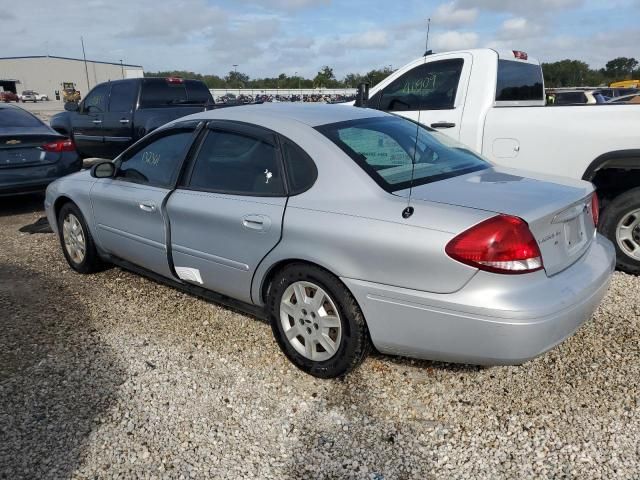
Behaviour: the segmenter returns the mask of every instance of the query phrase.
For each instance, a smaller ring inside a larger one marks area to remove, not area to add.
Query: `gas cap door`
[[[520,149],[520,145],[518,139],[506,138],[500,138],[494,140],[492,148],[492,153],[495,158],[515,158],[518,156]]]

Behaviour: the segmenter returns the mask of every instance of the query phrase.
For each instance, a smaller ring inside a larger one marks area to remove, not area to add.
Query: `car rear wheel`
[[[616,197],[606,206],[602,213],[602,222],[599,230],[612,241],[616,249],[617,261],[617,269],[632,274],[640,274],[640,188],[635,188]]]
[[[370,351],[369,335],[364,317],[354,298],[338,278],[317,267],[305,264],[292,264],[276,274],[269,289],[267,303],[270,314],[273,333],[281,349],[293,364],[307,373],[320,378],[333,378],[345,375],[359,365]]]
[[[69,265],[77,272],[86,274],[98,271],[103,268],[103,263],[97,252],[96,247],[83,215],[75,204],[70,202],[63,205],[58,216],[58,231],[61,244],[64,255]]]

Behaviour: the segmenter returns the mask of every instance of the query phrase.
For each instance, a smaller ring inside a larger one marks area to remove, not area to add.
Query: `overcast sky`
[[[0,30],[3,34],[1,56],[50,55],[81,57],[80,35],[84,36],[87,58],[143,65],[149,71],[180,69],[224,75],[235,65],[253,78],[283,73],[312,76],[325,64],[333,66],[338,78],[349,72],[361,72],[390,65],[396,68],[424,53],[427,17],[432,19],[430,48],[437,51],[483,46],[523,50],[543,61],[571,58],[583,60],[597,68],[616,56],[640,57],[640,0],[273,0],[22,0],[0,14]]]

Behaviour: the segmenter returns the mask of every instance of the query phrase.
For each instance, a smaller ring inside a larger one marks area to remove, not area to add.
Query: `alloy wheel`
[[[79,264],[83,262],[86,254],[86,242],[83,229],[79,219],[72,213],[70,213],[65,216],[63,223],[63,237],[66,250],[73,262]]]
[[[288,341],[299,354],[312,361],[324,361],[333,357],[339,348],[342,335],[342,326],[340,316],[335,303],[328,293],[316,284],[305,281],[298,281],[293,283],[285,290],[280,303],[280,319],[285,336]]]

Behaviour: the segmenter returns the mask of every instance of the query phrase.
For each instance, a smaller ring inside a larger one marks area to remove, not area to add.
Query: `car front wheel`
[[[306,373],[321,378],[333,378],[343,376],[355,368],[364,360],[370,349],[369,335],[364,317],[356,301],[339,279],[322,269],[306,264],[292,264],[276,274],[268,293],[268,305],[273,333],[281,349],[291,362]]]
[[[640,274],[640,188],[635,188],[616,197],[603,209],[600,231],[612,241],[616,249],[617,263],[617,269],[632,274]]]
[[[69,202],[63,205],[58,216],[58,229],[60,241],[64,255],[71,268],[80,273],[87,274],[97,272],[103,268],[103,263],[97,252],[96,247],[83,215],[75,204]]]

